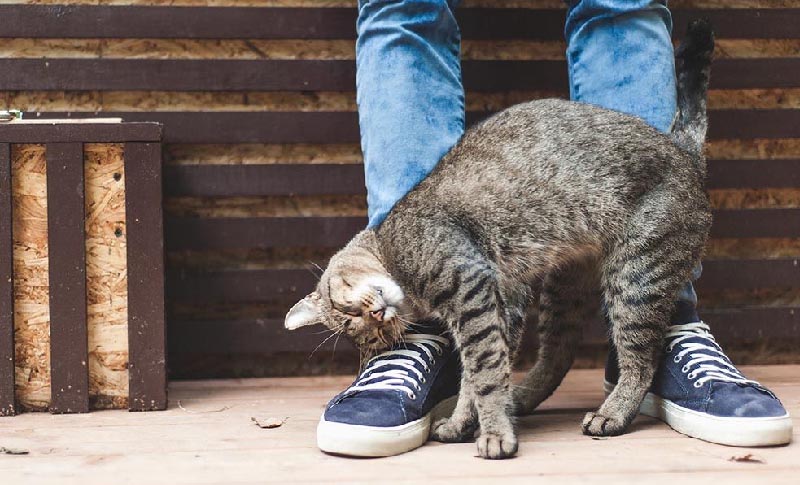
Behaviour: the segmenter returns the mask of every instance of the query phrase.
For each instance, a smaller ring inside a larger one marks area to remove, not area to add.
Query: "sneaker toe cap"
[[[708,404],[707,411],[711,414],[723,417],[775,417],[784,416],[787,412],[779,400],[767,392],[751,386],[743,386],[733,383],[715,383]]]
[[[408,418],[401,398],[387,399],[385,395],[377,394],[363,393],[356,396],[346,398],[340,402],[328,406],[324,414],[324,419],[327,421],[353,425],[380,427],[390,427],[403,425],[413,420]]]

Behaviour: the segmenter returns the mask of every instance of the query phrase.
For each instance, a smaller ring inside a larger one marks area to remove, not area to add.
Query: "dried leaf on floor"
[[[279,427],[283,425],[288,419],[288,417],[283,419],[272,417],[265,418],[261,418],[251,417],[251,421],[252,421],[258,426],[263,429],[270,429]]]
[[[765,464],[766,463],[762,458],[757,457],[750,453],[738,456],[731,456],[728,461],[736,462],[753,463]]]

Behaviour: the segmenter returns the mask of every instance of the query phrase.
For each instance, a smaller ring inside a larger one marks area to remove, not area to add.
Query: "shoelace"
[[[342,398],[367,390],[399,390],[405,392],[410,399],[415,400],[417,391],[421,390],[420,383],[426,383],[425,374],[435,362],[435,354],[442,355],[445,347],[449,345],[449,339],[437,335],[425,334],[409,334],[404,337],[406,348],[397,349],[386,351],[375,356],[367,362],[361,377],[343,394]],[[425,371],[420,371],[414,364],[420,365]],[[396,367],[385,370],[388,367]]]
[[[702,322],[695,322],[686,324],[670,326],[666,337],[669,341],[666,351],[670,352],[679,344],[681,349],[673,358],[675,363],[680,363],[687,354],[689,359],[681,369],[690,381],[696,379],[693,385],[697,388],[702,387],[705,382],[712,381],[721,381],[753,385],[759,388],[764,389],[758,382],[745,378],[724,353],[710,332],[710,327]],[[689,338],[702,339],[708,343],[695,342],[686,342]]]

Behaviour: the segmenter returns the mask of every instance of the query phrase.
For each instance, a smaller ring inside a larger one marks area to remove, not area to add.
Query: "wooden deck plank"
[[[81,415],[24,414],[5,421],[1,446],[28,449],[31,454],[20,456],[0,455],[0,474],[11,483],[152,483],[155,478],[174,484],[229,484],[293,482],[401,480],[433,483],[456,480],[460,483],[497,480],[531,483],[553,481],[601,483],[671,483],[683,479],[696,483],[702,480],[773,483],[789,483],[800,469],[797,445],[765,449],[746,449],[720,446],[684,437],[652,418],[638,417],[630,434],[607,440],[593,440],[580,434],[578,425],[584,412],[602,401],[601,370],[572,370],[562,386],[537,414],[520,420],[520,457],[499,463],[475,459],[474,443],[444,445],[433,442],[416,451],[388,459],[356,460],[325,455],[316,449],[314,437],[316,423],[326,400],[350,382],[349,376],[331,377],[174,382],[170,387],[170,410],[147,414],[107,411]],[[773,388],[795,416],[800,415],[800,366],[746,367],[743,371]],[[282,427],[270,430],[258,428],[249,421],[251,416],[289,417]],[[729,459],[751,454],[765,463],[740,463]]]

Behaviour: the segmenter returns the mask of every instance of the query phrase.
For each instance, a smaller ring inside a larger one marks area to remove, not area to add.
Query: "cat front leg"
[[[456,442],[463,442],[472,440],[475,432],[478,426],[478,421],[476,409],[474,403],[474,398],[464,373],[462,373],[460,391],[455,409],[449,418],[443,418],[434,423],[432,427],[431,438],[436,441],[449,443]]]
[[[481,457],[492,459],[509,458],[517,452],[518,444],[510,414],[512,408],[511,383],[511,350],[509,344],[511,329],[505,320],[505,309],[501,300],[495,275],[490,265],[479,262],[457,265],[451,270],[458,273],[451,276],[444,275],[443,281],[451,281],[452,285],[442,284],[439,289],[439,308],[448,323],[460,353],[463,369],[460,394],[456,411],[452,417],[437,424],[433,432],[434,438],[443,441],[463,441],[471,436],[475,426],[475,413],[481,430],[476,444]]]

